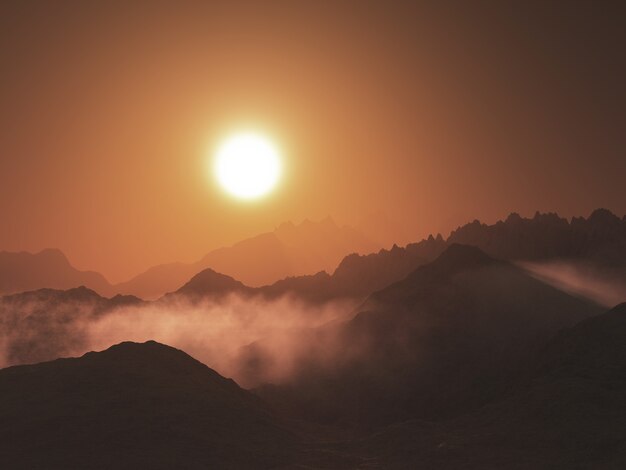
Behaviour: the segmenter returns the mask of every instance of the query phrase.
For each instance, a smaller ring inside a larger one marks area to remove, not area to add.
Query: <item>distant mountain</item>
[[[35,254],[24,252],[14,253],[4,251],[0,253],[0,295],[3,295],[44,288],[61,289],[68,289],[84,285],[88,286],[104,295],[111,293],[112,287],[101,274],[89,271],[80,271],[74,268],[62,252],[55,249],[47,249]]]
[[[317,223],[307,220],[298,225],[289,222],[283,224],[276,229],[274,233],[285,248],[292,265],[293,270],[289,275],[300,275],[314,273],[323,270],[331,273],[343,258],[349,253],[370,253],[380,248],[377,243],[373,242],[357,230],[348,226],[338,226],[329,216],[327,218]],[[287,277],[284,275],[268,281],[267,279],[256,282],[249,282],[250,285],[266,285],[276,280]]]
[[[59,250],[49,249],[36,254],[0,252],[0,295],[9,294],[47,288],[62,290],[85,286],[105,296],[117,294],[133,295],[149,300],[157,299],[166,293],[177,290],[199,272],[208,269],[231,276],[250,286],[267,285],[284,278],[312,274],[323,270],[332,272],[347,253],[370,253],[380,248],[377,244],[369,240],[359,232],[349,227],[336,225],[332,219],[328,218],[318,222],[305,221],[298,225],[288,222],[281,225],[274,231],[241,241],[232,246],[214,250],[195,263],[173,263],[156,266],[126,282],[112,285],[99,273],[88,271],[79,271],[73,268],[63,253]]]
[[[174,294],[185,301],[202,299],[217,300],[233,293],[260,297],[271,300],[286,296],[316,305],[330,301],[347,299],[351,302],[360,302],[369,295],[406,278],[412,271],[438,257],[450,245],[441,236],[431,237],[420,242],[364,255],[353,254],[345,257],[331,275],[323,271],[313,275],[287,277],[268,286],[250,287],[231,277],[209,269],[198,272],[183,281]],[[83,324],[78,319],[90,319],[114,310],[119,302],[140,302],[137,298],[119,296],[109,300],[88,289],[79,288],[66,292],[47,289],[0,298],[0,326],[4,330],[0,336],[3,346],[0,352],[0,363],[12,364],[47,360],[63,355],[82,353],[86,350],[82,332]],[[599,249],[588,248],[578,259],[580,263],[603,258],[599,256],[620,249],[621,226],[623,222],[606,211],[597,211],[588,219],[574,219],[577,227],[586,227],[587,238],[579,236],[590,247],[595,246]],[[521,252],[524,244],[509,243],[512,239],[520,238],[514,233],[536,232],[535,239],[547,229],[535,228],[553,224],[562,228],[557,239],[571,238],[572,225],[552,216],[538,216],[531,220],[512,217],[493,226],[478,225],[477,233],[490,233],[494,230],[507,234],[497,236],[508,243],[500,242],[494,246],[519,246],[517,252]],[[605,291],[611,290],[610,295],[603,295],[618,302],[624,300],[620,282],[626,269],[618,266],[603,267],[595,261],[590,261],[601,267],[587,268],[588,275],[576,279],[578,284],[588,290],[599,284]],[[545,275],[538,277],[582,297],[596,299],[594,295],[564,286]],[[533,227],[525,229],[504,229],[508,224]],[[52,251],[51,257],[67,261],[61,253]],[[550,250],[544,249],[542,256],[556,252],[554,247]],[[473,241],[479,244],[483,238],[476,236]],[[542,242],[539,246],[550,247],[552,243]],[[608,257],[605,264],[618,258]]]
[[[18,366],[0,370],[0,460],[5,468],[270,468],[289,462],[295,443],[294,435],[287,431],[258,398],[181,351],[155,342],[142,343],[122,343],[98,353],[88,353],[79,358],[58,360],[29,366]]]
[[[288,295],[303,300],[315,303],[344,298],[363,299],[372,292],[404,278],[409,273],[419,266],[431,261],[441,254],[447,245],[440,235],[401,248],[395,245],[389,250],[382,249],[376,253],[361,255],[354,253],[345,257],[331,275],[324,271],[312,275],[292,276],[280,280],[270,285],[256,288],[232,285],[218,290],[215,285],[222,286],[222,282],[216,282],[216,273],[210,269],[203,271],[194,277],[191,281],[176,292],[177,294],[194,298],[219,296],[224,293],[235,291],[249,295],[259,295],[270,299]]]
[[[155,299],[167,292],[175,291],[196,274],[207,268],[233,277],[250,286],[260,286],[270,284],[286,277],[311,274],[323,270],[332,271],[347,253],[370,253],[380,247],[352,228],[337,226],[332,219],[328,218],[320,222],[305,221],[297,226],[289,222],[281,225],[275,231],[244,240],[230,247],[222,248],[211,252],[195,263],[190,264],[176,263],[154,267],[130,280],[115,286],[116,292],[136,295],[145,299]]]
[[[626,285],[626,219],[620,219],[605,209],[598,209],[588,218],[573,218],[571,223],[555,214],[537,214],[531,219],[522,218],[516,214],[512,214],[505,220],[489,226],[476,221],[454,230],[446,241],[440,234],[402,248],[395,245],[390,249],[368,254],[349,254],[340,261],[335,270],[300,276],[289,276],[256,290],[269,298],[288,294],[317,302],[337,298],[362,298],[393,283],[402,279],[418,267],[435,259],[449,246],[456,243],[477,247],[493,257],[504,260],[546,262],[558,260],[566,262],[580,272],[580,282],[589,285],[599,280],[604,284]],[[608,298],[624,299],[614,292]],[[594,298],[598,297],[581,292],[583,296]],[[210,287],[206,295],[215,293]],[[552,281],[546,274],[542,279]]]
[[[412,417],[437,418],[456,415],[486,403],[506,390],[511,378],[526,356],[539,347],[554,333],[602,310],[596,305],[576,298],[540,282],[512,264],[493,259],[477,248],[453,244],[434,261],[418,268],[404,279],[372,294],[353,319],[340,326],[335,325],[300,336],[300,344],[310,341],[312,350],[338,351],[332,362],[320,363],[315,356],[303,356],[300,376],[282,388],[260,389],[267,399],[274,400],[279,395],[281,403],[295,412],[328,420],[346,420],[368,426]],[[263,347],[252,352],[259,356],[241,359],[263,364]]]
[[[418,267],[434,260],[446,249],[447,245],[439,233],[436,237],[430,236],[426,239],[416,243],[411,243],[402,248],[395,245],[389,250],[382,250],[377,253],[366,255],[353,254],[344,258],[333,273],[334,280],[343,290],[354,295],[368,295],[404,278]]]
[[[585,258],[612,265],[626,265],[626,216],[621,219],[606,209],[597,209],[587,218],[575,217],[570,221],[553,213],[542,214],[537,212],[533,218],[523,218],[515,213],[510,214],[507,219],[492,225],[485,225],[476,220],[453,231],[447,239],[448,243],[456,243],[476,246],[494,257],[511,260],[547,260],[557,258]]]
[[[543,281],[576,295],[591,299],[609,307],[626,300],[626,217],[621,219],[605,209],[597,209],[588,218],[576,217],[569,221],[554,214],[537,214],[529,220],[513,213],[504,221],[500,221],[493,225],[486,225],[476,221],[459,228],[451,233],[448,242],[477,246],[492,256],[516,261]]]
[[[211,269],[205,269],[193,277],[179,289],[174,293],[179,296],[194,300],[200,298],[205,298],[218,299],[224,296],[232,293],[251,294],[256,290],[247,286],[229,276],[218,273]]]
[[[136,297],[118,295],[109,299],[84,286],[67,290],[42,289],[0,297],[0,366],[46,361],[58,357],[80,354],[89,349],[89,325],[102,317],[114,312],[120,307],[153,307],[158,310],[172,312],[183,311],[193,303],[202,301],[219,302],[234,294],[253,300],[273,300],[286,296],[315,307],[334,300],[347,300],[354,305],[363,300],[371,291],[403,278],[414,266],[418,266],[437,256],[445,246],[442,238],[431,239],[403,248],[396,247],[367,256],[353,255],[346,258],[332,276],[322,272],[315,275],[286,278],[272,285],[257,288],[248,286],[233,278],[210,269],[206,269],[196,274],[180,288],[156,301],[144,301]]]
[[[605,209],[597,209],[588,218],[576,217],[569,221],[554,214],[537,214],[532,218],[523,218],[515,213],[491,226],[476,221],[455,229],[446,240],[440,235],[401,247],[394,245],[390,250],[380,249],[359,232],[348,227],[339,227],[329,218],[317,223],[306,221],[298,225],[286,222],[275,230],[211,252],[196,263],[174,263],[156,266],[128,281],[112,286],[98,273],[76,271],[59,250],[46,250],[36,255],[21,253],[0,253],[0,294],[38,289],[43,287],[66,289],[84,285],[104,295],[117,293],[130,294],[149,300],[177,290],[205,268],[230,276],[251,287],[261,287],[264,295],[274,297],[289,293],[315,302],[341,297],[363,297],[403,278],[418,266],[431,261],[449,245],[455,243],[475,246],[496,258],[531,263],[526,266],[554,285],[563,285],[563,279],[550,280],[556,269],[548,262],[567,263],[566,269],[576,271],[577,282],[586,286],[597,284],[609,285],[610,293],[605,295],[607,288],[599,288],[599,293],[580,294],[594,298],[626,300],[614,291],[626,286],[626,217],[621,219]]]

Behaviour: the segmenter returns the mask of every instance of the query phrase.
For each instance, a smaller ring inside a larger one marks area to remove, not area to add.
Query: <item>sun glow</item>
[[[266,194],[276,186],[281,174],[281,164],[279,154],[276,148],[269,139],[257,134],[249,133],[235,135],[229,138],[218,148],[215,158],[214,171],[220,185],[231,195],[244,199],[252,199],[260,197]]]

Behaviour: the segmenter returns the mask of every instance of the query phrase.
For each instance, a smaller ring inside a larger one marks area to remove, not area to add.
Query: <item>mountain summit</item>
[[[208,267],[196,275],[179,289],[174,294],[192,298],[209,296],[216,298],[232,293],[245,293],[251,291],[247,286],[229,276],[216,272]]]

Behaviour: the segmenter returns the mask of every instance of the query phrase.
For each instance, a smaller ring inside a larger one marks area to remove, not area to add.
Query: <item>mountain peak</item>
[[[523,220],[521,216],[516,212],[511,212],[507,218],[506,217],[505,223],[510,224],[514,224],[521,223]]]
[[[109,348],[98,352],[89,352],[82,356],[83,358],[101,361],[110,361],[120,364],[123,362],[130,361],[134,364],[145,363],[152,367],[157,363],[163,366],[163,361],[167,361],[171,364],[176,363],[180,367],[186,365],[189,367],[194,367],[211,370],[201,363],[183,351],[168,345],[151,340],[142,343],[138,342],[126,341],[110,346]]]
[[[174,293],[193,296],[216,295],[223,295],[234,292],[244,292],[249,288],[230,276],[216,272],[213,269],[207,268],[195,275],[185,284]]]
[[[329,215],[320,221],[321,226],[322,225],[330,226],[334,227],[337,227],[337,225],[334,220],[330,215]]]
[[[477,247],[453,243],[446,248],[436,259],[428,264],[420,266],[405,279],[411,282],[416,280],[425,278],[430,280],[449,277],[459,272],[476,269],[483,267],[503,263],[490,257]]]
[[[449,269],[470,268],[492,264],[498,262],[478,248],[474,246],[453,243],[435,260],[430,264],[447,270]]]
[[[83,285],[75,288],[69,289],[63,292],[69,297],[81,300],[94,299],[100,299],[102,298],[98,293],[91,289]]]
[[[614,214],[609,210],[604,208],[598,208],[591,213],[587,220],[593,224],[619,224],[621,219]]]
[[[50,257],[67,261],[67,257],[63,251],[57,248],[46,248],[35,254],[35,255]]]
[[[291,220],[287,220],[289,221],[283,222],[275,229],[275,232],[285,231],[289,231],[295,229],[295,225]]]

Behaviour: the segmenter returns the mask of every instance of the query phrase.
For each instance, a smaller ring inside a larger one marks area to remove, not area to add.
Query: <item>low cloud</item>
[[[269,301],[258,297],[251,298],[232,295],[217,301],[188,302],[179,298],[116,308],[102,313],[92,304],[73,301],[54,304],[47,302],[25,304],[12,308],[9,316],[7,306],[1,307],[6,315],[0,338],[0,366],[37,362],[65,356],[77,356],[93,350],[98,351],[123,341],[143,342],[153,340],[181,349],[223,375],[233,378],[242,385],[250,387],[269,382],[278,383],[288,379],[304,356],[317,353],[312,351],[310,330],[321,326],[337,324],[353,316],[355,301],[341,301],[312,305],[289,296]]]
[[[610,308],[626,300],[626,271],[622,268],[599,268],[588,264],[569,261],[555,261],[551,262],[522,262],[518,264],[536,278],[570,294],[591,300],[600,305]]]

